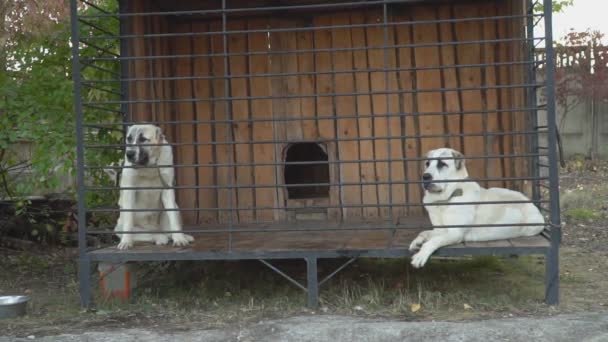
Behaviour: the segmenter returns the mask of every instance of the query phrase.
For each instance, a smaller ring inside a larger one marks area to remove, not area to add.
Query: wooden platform
[[[216,227],[205,227],[210,233],[193,234],[197,240],[189,247],[160,246],[144,243],[140,243],[130,250],[120,251],[114,246],[95,250],[90,253],[92,260],[159,260],[163,259],[182,260],[224,259],[297,258],[312,256],[323,258],[355,256],[382,257],[401,257],[411,255],[407,247],[422,229],[396,225],[400,229],[395,230],[393,225],[386,223],[367,223],[333,224],[325,222],[305,222],[296,224],[248,225],[240,225],[233,228],[235,232],[215,232]],[[496,241],[460,244],[443,248],[435,254],[441,255],[467,255],[544,254],[549,247],[549,241],[543,236]]]

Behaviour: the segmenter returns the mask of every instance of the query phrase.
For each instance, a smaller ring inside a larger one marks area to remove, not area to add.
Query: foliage
[[[573,5],[574,0],[553,0],[552,5],[552,11],[556,13],[562,12],[563,10],[569,6]],[[544,8],[542,1],[542,0],[536,4],[534,8],[536,12],[542,12]]]
[[[9,38],[4,46],[4,77],[0,78],[0,151],[0,175],[5,181],[5,186],[0,188],[0,198],[9,195],[27,195],[37,191],[50,191],[57,188],[61,176],[75,174],[75,120],[73,106],[73,87],[69,21],[66,17],[66,1],[58,0],[46,3],[51,7],[46,12],[57,9],[53,14],[37,18],[33,11],[35,1],[17,0],[11,11],[27,8],[25,14],[33,16],[26,20],[8,16],[12,22],[5,31]],[[31,164],[26,164],[11,150],[10,146],[21,141],[33,142]],[[110,143],[120,138],[120,132],[111,132],[106,128],[85,131],[86,136]],[[117,150],[87,155],[87,162],[96,165],[106,165],[117,159]],[[99,89],[82,88],[83,101],[108,99],[116,100],[116,95]],[[32,176],[25,181],[8,184],[7,173],[16,168],[29,168]],[[86,79],[107,79],[111,74],[94,67],[83,67],[81,76]],[[85,119],[95,117],[97,122],[104,120],[110,122],[118,120],[117,115],[98,110],[88,110]],[[118,20],[101,20],[96,24],[109,32],[118,31]],[[118,52],[117,41],[105,40],[95,43],[110,51]],[[81,55],[87,57],[98,56],[99,52],[91,46],[82,44]],[[105,35],[102,31],[83,27],[80,33],[82,37]],[[87,176],[94,182],[108,182],[100,169]],[[98,62],[96,66],[117,72],[118,62]],[[97,2],[99,6],[111,11],[116,9],[116,1],[104,0]],[[104,89],[111,90],[119,86],[110,82]],[[44,33],[31,26],[44,27]],[[94,11],[93,8],[83,8],[82,11]]]
[[[2,30],[3,36],[7,41],[11,41],[16,44],[25,35],[34,35],[43,34],[53,27],[54,25],[68,17],[69,13],[69,4],[67,0],[46,0],[42,2],[34,0],[13,0],[0,2],[0,13],[3,21]]]

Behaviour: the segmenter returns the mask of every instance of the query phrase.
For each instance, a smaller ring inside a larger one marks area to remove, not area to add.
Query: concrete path
[[[173,332],[169,331],[136,329],[90,332],[77,335],[67,335],[19,338],[0,337],[0,342],[17,341],[115,342],[126,341],[149,342],[173,341],[188,342],[194,341],[215,342],[233,341],[242,342],[250,341],[279,342],[330,341],[334,342],[369,341],[377,342],[392,341],[435,341],[450,342],[465,341],[469,342],[506,341],[516,342],[549,341],[603,342],[608,341],[608,313],[595,314],[563,315],[545,318],[519,318],[458,323],[442,322],[407,322],[380,320],[373,320],[335,316],[316,316],[298,317],[282,320],[261,322],[244,327],[225,330],[196,330]]]

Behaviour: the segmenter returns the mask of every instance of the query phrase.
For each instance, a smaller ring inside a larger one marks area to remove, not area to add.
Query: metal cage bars
[[[388,181],[307,183],[303,184],[264,184],[244,185],[232,182],[232,177],[226,185],[194,186],[176,186],[176,189],[214,189],[271,188],[278,192],[280,188],[318,185],[337,186],[342,198],[344,186],[375,186],[388,185],[389,202],[374,205],[389,208],[390,221],[394,221],[392,208],[401,206],[414,207],[422,205],[408,201],[401,203],[393,201],[393,179],[391,162],[419,162],[424,158],[391,158],[391,140],[482,136],[485,142],[490,136],[523,136],[529,141],[527,153],[508,155],[491,155],[473,156],[469,159],[486,160],[492,158],[509,159],[522,158],[532,160],[528,165],[531,177],[483,177],[479,181],[533,181],[531,201],[548,211],[551,246],[547,255],[547,303],[557,303],[557,258],[560,236],[559,200],[557,191],[558,173],[555,146],[554,62],[552,44],[547,44],[546,61],[534,61],[532,51],[539,42],[552,42],[550,1],[546,0],[544,14],[534,14],[529,0],[526,15],[455,18],[436,20],[415,20],[404,22],[389,22],[389,6],[400,1],[371,1],[364,4],[381,6],[383,23],[371,24],[331,25],[314,27],[272,28],[258,30],[262,32],[296,32],[361,27],[379,27],[383,29],[383,45],[356,48],[302,49],[295,50],[236,53],[228,52],[228,37],[232,34],[249,34],[257,30],[228,30],[227,26],[228,15],[243,10],[249,11],[254,9],[229,9],[223,0],[221,10],[185,12],[156,12],[126,13],[125,1],[119,1],[119,14],[108,13],[97,8],[101,14],[77,16],[76,11],[76,0],[71,0],[72,18],[72,49],[74,56],[75,102],[77,125],[78,188],[80,272],[86,275],[91,260],[86,243],[86,234],[109,234],[100,229],[87,232],[85,212],[119,211],[107,208],[87,208],[84,202],[86,192],[120,190],[120,187],[86,187],[84,172],[106,167],[85,165],[85,149],[122,149],[124,144],[91,144],[84,131],[136,123],[127,114],[131,105],[143,104],[209,102],[223,102],[226,119],[214,120],[156,120],[156,123],[174,126],[206,123],[231,125],[241,123],[335,120],[334,126],[338,126],[338,120],[385,117],[388,136],[323,139],[314,142],[386,141],[389,158],[371,158],[356,160],[327,160],[326,165],[335,164],[338,168],[348,164],[383,163],[388,165]],[[349,115],[335,115],[307,118],[272,117],[265,119],[232,119],[232,101],[277,100],[328,97],[334,101],[339,97],[362,96],[383,95],[386,99],[387,114],[360,115],[356,112]],[[231,96],[229,79],[267,78],[330,74],[384,73],[384,90],[340,93],[318,93],[271,96]],[[331,53],[374,49],[383,50],[385,67],[363,69],[251,74],[230,74],[229,58],[239,56]],[[529,127],[524,131],[465,133],[458,134],[404,135],[391,135],[390,118],[397,117],[435,115],[440,116],[473,114],[487,115],[494,112],[505,113],[521,113],[532,116]],[[495,44],[509,42],[526,43],[526,60],[491,63],[477,63],[396,68],[390,66],[389,49]],[[425,43],[389,44],[389,27],[507,19],[526,19],[526,37],[507,39],[489,39]],[[401,113],[399,108],[391,110],[390,95],[476,91],[499,91],[503,89],[525,89],[527,102],[522,108],[503,108],[495,110],[418,112]],[[519,66],[527,66],[528,74],[523,84],[464,86],[392,91],[388,80],[391,72],[434,70]],[[221,16],[221,31],[156,34],[124,34],[127,30],[126,18],[138,17],[194,14],[216,13]],[[127,55],[129,40],[141,38],[172,38],[195,35],[222,36],[223,52],[215,54],[202,54],[133,56]],[[128,86],[134,82],[174,81],[178,80],[223,80],[223,97],[200,98],[132,99]],[[224,74],[215,76],[169,76],[135,77],[129,76],[129,61],[192,58],[211,58],[222,57]],[[195,163],[175,165],[176,168],[216,168],[270,166],[277,172],[279,166],[312,164],[312,162],[285,162],[274,149],[274,162],[261,162]],[[230,191],[229,208],[179,208],[180,211],[226,210],[231,212],[225,229],[206,230],[210,232],[260,231],[258,229],[239,230],[233,221],[233,212],[245,210],[275,210],[298,209],[287,205],[280,206],[244,208],[234,205],[233,191]],[[293,142],[289,139],[253,140],[235,141],[229,128],[224,141],[195,141],[183,143],[171,142],[171,146],[227,145],[234,152],[235,145],[278,144]],[[85,123],[84,114],[88,110],[114,113],[122,117],[122,123],[106,122]],[[83,101],[81,87],[106,92],[114,96],[120,96],[120,100]],[[115,36],[90,20],[112,17],[120,21],[120,33]],[[118,39],[121,53],[117,55],[90,42]],[[110,79],[87,79],[82,76],[81,68],[93,68],[110,76]],[[97,48],[101,56],[80,58],[80,43]],[[547,127],[537,127],[536,112],[544,106],[549,114]],[[106,35],[81,37],[79,23]],[[545,38],[535,38],[533,27],[545,18]],[[99,62],[120,62],[120,74],[95,64]],[[542,106],[536,102],[536,91],[543,88],[547,88],[547,104]],[[547,72],[546,82],[536,83],[535,71],[541,64]],[[366,205],[340,205],[310,206],[325,209],[364,208]],[[276,10],[290,8],[322,8],[338,5],[304,5],[269,8]],[[548,134],[549,146],[538,146],[538,134]],[[87,293],[90,283],[81,277],[81,293]],[[549,189],[549,201],[542,200],[540,187]],[[120,93],[103,85],[120,83]],[[541,177],[539,170],[543,167],[549,168],[549,177]],[[408,229],[393,223],[381,229]],[[405,185],[422,183],[406,179],[397,181]],[[548,156],[549,164],[542,164],[537,160],[541,156]],[[316,256],[306,258],[308,264],[316,265]],[[228,234],[230,247],[233,234]],[[134,258],[127,252],[124,258]],[[541,206],[549,203],[548,210]],[[358,1],[352,6],[362,6]],[[168,257],[159,253],[158,258]]]

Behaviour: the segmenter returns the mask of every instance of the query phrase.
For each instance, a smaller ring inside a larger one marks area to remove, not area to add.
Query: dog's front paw
[[[133,247],[133,241],[131,238],[127,238],[123,237],[117,247],[120,250],[125,250]]]
[[[419,252],[412,257],[411,265],[415,268],[420,268],[424,266],[427,262],[430,256],[425,253]]]
[[[424,240],[422,237],[418,236],[417,238],[412,241],[409,247],[409,251],[413,252],[419,250],[424,242]]]
[[[185,234],[181,233],[175,233],[172,235],[173,245],[176,246],[185,246],[194,241],[194,238],[190,235]]]
[[[169,239],[167,235],[163,234],[158,234],[160,235],[155,236],[155,244],[158,245],[166,245],[169,241]]]

